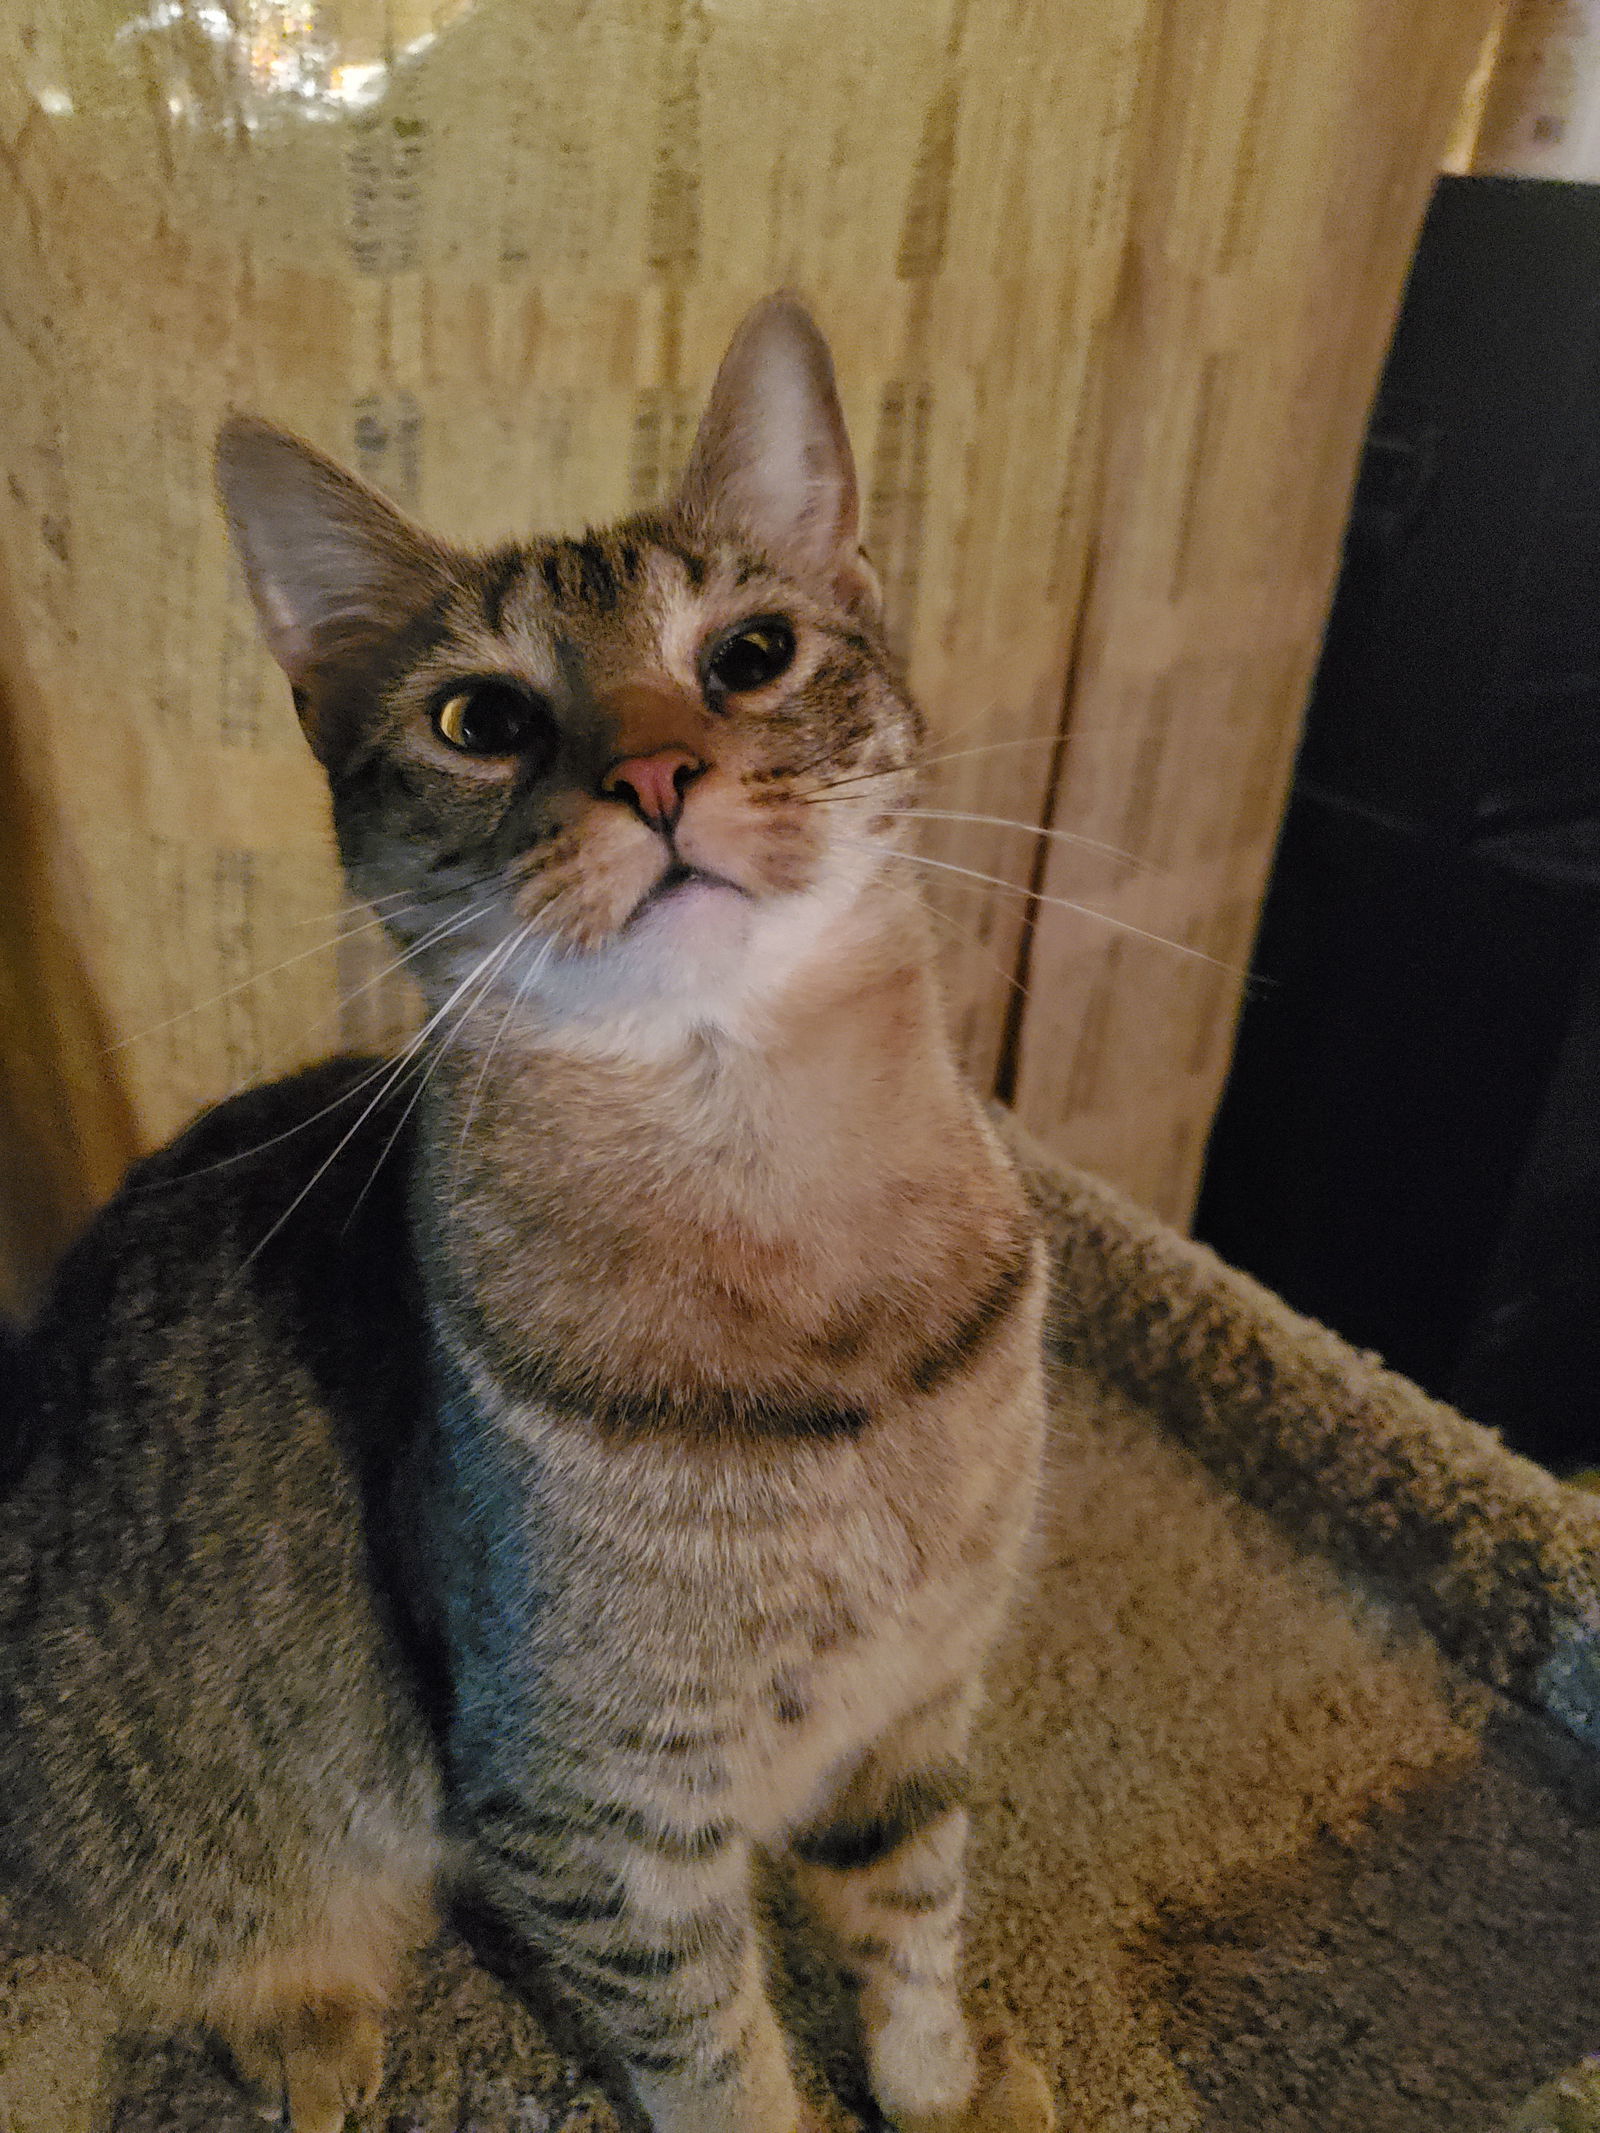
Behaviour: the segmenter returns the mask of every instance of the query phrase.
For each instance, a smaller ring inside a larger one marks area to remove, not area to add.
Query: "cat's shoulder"
[[[161,1149],[135,1162],[86,1235],[85,1243],[140,1240],[148,1246],[181,1241],[208,1251],[236,1228],[243,1237],[260,1221],[257,1242],[266,1242],[277,1221],[289,1229],[291,1213],[346,1221],[371,1199],[387,1209],[402,1188],[410,1154],[407,1108],[411,1087],[402,1088],[391,1061],[342,1054],[273,1081],[250,1086],[208,1107]],[[293,1221],[294,1240],[304,1244],[307,1222]]]
[[[161,1437],[172,1414],[230,1416],[233,1439],[316,1411],[362,1468],[401,1439],[426,1402],[430,1373],[424,1309],[406,1214],[409,1131],[405,1093],[384,1087],[385,1063],[341,1057],[231,1097],[206,1111],[166,1147],[139,1162],[64,1259],[39,1312],[7,1361],[9,1412],[0,1419],[0,1497],[47,1438],[97,1457],[115,1440],[130,1446]]]
[[[210,1107],[164,1148],[138,1162],[62,1263],[31,1341],[101,1345],[114,1328],[125,1338],[179,1321],[206,1322],[218,1341],[268,1311],[287,1326],[308,1327],[352,1310],[365,1322],[414,1315],[418,1309],[405,1208],[410,1156],[408,1098],[387,1062],[345,1055],[241,1092]]]
[[[369,1056],[343,1053],[268,1082],[249,1086],[203,1109],[171,1142],[133,1165],[117,1198],[123,1201],[160,1186],[228,1189],[216,1183],[228,1169],[247,1179],[306,1167],[311,1158],[321,1159],[348,1133],[369,1142],[386,1137],[402,1108],[397,1087],[384,1087],[391,1063]],[[371,1100],[370,1110],[358,1101],[364,1095]]]

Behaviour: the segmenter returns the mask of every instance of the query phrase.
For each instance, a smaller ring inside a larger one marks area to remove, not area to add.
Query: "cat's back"
[[[400,1103],[375,1105],[372,1062],[340,1060],[230,1100],[137,1169],[67,1260],[23,1350],[18,1399],[0,1453],[0,1880],[44,1892],[51,1911],[91,1915],[142,1896],[130,1881],[214,1850],[225,1821],[230,1880],[272,1879],[276,1854],[306,1855],[305,1818],[348,1823],[352,1797],[421,1799],[430,1781],[410,1653],[386,1573],[383,1521],[388,1482],[426,1408],[427,1358],[404,1207],[407,1148]],[[109,1840],[134,1825],[143,1833],[136,1853]]]
[[[315,1384],[364,1445],[393,1401],[415,1402],[421,1346],[420,1306],[404,1208],[409,1143],[399,1102],[374,1061],[342,1057],[237,1095],[202,1114],[177,1140],[139,1164],[64,1261],[36,1322],[5,1357],[12,1398],[0,1442],[0,1489],[13,1499],[40,1460],[54,1452],[85,1486],[110,1456],[159,1456],[199,1429],[212,1446],[240,1431],[245,1398],[298,1379]]]

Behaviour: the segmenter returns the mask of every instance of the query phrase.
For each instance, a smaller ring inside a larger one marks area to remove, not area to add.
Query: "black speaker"
[[[1257,972],[1208,1156],[1197,1233],[1303,1308],[1558,1465],[1600,1458],[1600,186],[1536,180],[1444,178],[1426,221],[1369,431],[1332,611],[1256,952]]]

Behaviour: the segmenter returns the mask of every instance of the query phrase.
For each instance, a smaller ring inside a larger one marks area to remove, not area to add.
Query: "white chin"
[[[575,1041],[651,1051],[679,1041],[690,1028],[734,1021],[756,988],[755,975],[762,959],[755,950],[770,910],[736,889],[694,880],[648,902],[600,952],[559,958],[543,971],[536,990],[545,1008]]]
[[[831,936],[855,902],[859,885],[842,875],[827,885],[780,897],[754,897],[710,881],[689,881],[647,903],[602,951],[550,961],[536,983],[546,1038],[623,1054],[658,1055],[709,1029],[735,1037],[758,1034],[767,1007],[782,996],[805,967],[830,954]]]
[[[651,898],[628,924],[624,938],[627,944],[656,944],[669,953],[700,955],[744,947],[750,941],[756,907],[752,899],[736,888],[698,877]]]

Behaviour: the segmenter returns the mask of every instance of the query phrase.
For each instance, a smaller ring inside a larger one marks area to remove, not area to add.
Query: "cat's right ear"
[[[290,680],[311,745],[326,764],[335,748],[317,716],[319,697],[437,596],[448,578],[445,552],[376,491],[295,435],[257,417],[233,414],[222,426],[216,446],[216,478],[229,528],[269,649]]]

